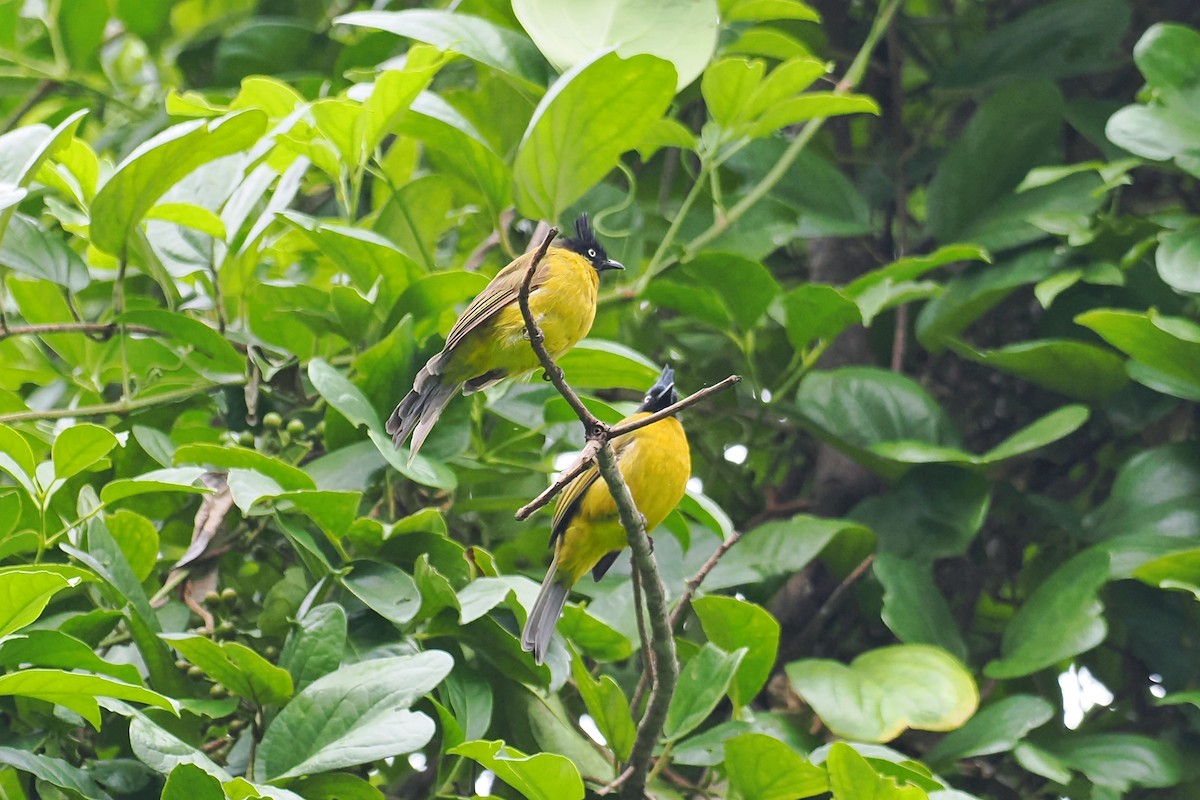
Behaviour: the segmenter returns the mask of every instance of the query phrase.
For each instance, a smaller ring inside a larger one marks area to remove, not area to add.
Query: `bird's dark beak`
[[[612,259],[606,259],[601,266],[600,271],[613,270],[623,270],[626,268],[619,262]]]

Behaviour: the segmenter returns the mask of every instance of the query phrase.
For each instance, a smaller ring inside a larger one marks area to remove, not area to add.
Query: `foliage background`
[[[454,403],[412,467],[388,445],[379,425],[467,300],[532,238],[537,220],[567,223],[587,209],[627,273],[606,285],[592,337],[562,361],[568,377],[604,419],[619,419],[667,361],[688,391],[738,372],[745,381],[686,414],[696,472],[692,493],[655,539],[670,595],[730,536],[742,537],[709,575],[678,629],[683,673],[650,787],[656,797],[1098,798],[1195,796],[1200,574],[1200,481],[1195,402],[1200,399],[1200,36],[1192,3],[1131,0],[837,2],[464,0],[449,7],[255,0],[0,0],[0,758],[3,797],[353,798],[455,796],[581,797],[611,781],[631,744],[640,659],[626,559],[568,609],[547,667],[534,667],[514,638],[546,561],[547,515],[521,525],[511,516],[583,440],[564,403],[537,378]]]

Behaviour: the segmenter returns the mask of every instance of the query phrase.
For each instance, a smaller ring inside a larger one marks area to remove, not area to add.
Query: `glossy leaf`
[[[779,740],[760,733],[747,733],[731,739],[725,743],[725,767],[731,787],[745,800],[789,800],[816,796],[829,791],[829,779],[825,771],[809,762]]]
[[[528,216],[557,220],[566,209],[614,168],[621,154],[637,146],[666,109],[672,97],[676,76],[673,66],[650,55],[637,55],[624,59],[612,52],[579,63],[556,81],[536,108],[516,156],[514,180],[519,209]],[[563,130],[571,130],[574,136],[563,136]]]
[[[471,741],[452,748],[451,753],[468,757],[490,770],[499,778],[529,800],[582,800],[585,794],[583,783],[576,767],[568,758],[552,753],[527,755],[506,745],[501,741]]]
[[[924,730],[952,730],[959,727],[974,714],[979,702],[979,694],[971,674],[955,659],[939,648],[907,644],[879,648],[860,655],[848,666],[830,660],[814,659],[791,662],[785,670],[794,688],[813,708],[827,726],[841,736],[869,742],[887,742],[909,728]]]

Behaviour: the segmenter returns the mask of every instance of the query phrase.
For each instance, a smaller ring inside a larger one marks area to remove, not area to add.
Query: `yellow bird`
[[[385,429],[399,448],[412,433],[411,456],[415,456],[447,404],[461,388],[465,395],[480,391],[505,378],[525,374],[539,366],[538,358],[530,346],[518,301],[519,291],[534,254],[530,251],[504,267],[466,309],[449,332],[443,350],[431,358],[415,377],[414,386],[390,416]],[[542,331],[547,352],[555,359],[570,349],[588,333],[595,317],[600,272],[625,267],[608,258],[584,213],[575,223],[576,236],[550,246],[531,282],[529,306]]]
[[[619,520],[617,507],[608,487],[594,465],[570,483],[559,496],[552,524],[551,542],[555,549],[553,560],[527,619],[522,636],[522,648],[533,653],[536,663],[541,664],[571,587],[589,571],[598,582],[628,542]],[[611,441],[620,471],[645,522],[647,533],[659,525],[683,498],[691,472],[690,448],[682,425],[673,415]],[[646,395],[637,412],[623,420],[621,424],[644,418],[677,402],[673,370],[668,366]]]

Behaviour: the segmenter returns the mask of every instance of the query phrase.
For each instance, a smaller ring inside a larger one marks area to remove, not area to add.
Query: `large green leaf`
[[[1170,743],[1144,735],[1117,733],[1096,733],[1064,737],[1045,748],[1068,767],[1083,773],[1098,786],[1109,787],[1119,792],[1127,792],[1132,786],[1165,787],[1176,785],[1183,776],[1183,766],[1179,755]]]
[[[249,110],[211,121],[196,120],[171,127],[139,146],[118,167],[97,193],[91,209],[91,225],[92,243],[101,250],[119,256],[125,252],[132,232],[164,193],[198,167],[211,161],[246,149],[262,135],[267,123],[266,115],[256,110]]]
[[[625,58],[639,54],[648,54],[672,63],[678,76],[677,89],[682,89],[700,75],[716,47],[719,22],[716,0],[668,0],[652,3],[627,0],[514,0],[513,10],[522,25],[549,61],[562,72],[597,54],[612,51]]]
[[[793,686],[831,730],[841,736],[869,742],[885,742],[895,738],[909,728],[940,731],[957,729],[974,714],[979,702],[979,695],[973,678],[958,660],[936,647],[906,644],[879,648],[860,655],[848,666],[831,660],[813,659],[791,662],[786,667],[786,673]]]
[[[960,659],[966,659],[966,646],[946,599],[934,579],[932,565],[927,561],[917,558],[905,558],[889,552],[880,552],[873,563],[873,572],[885,590],[881,615],[882,621],[902,642],[912,644],[928,644],[938,646]]]
[[[112,800],[110,795],[102,789],[88,772],[75,766],[64,760],[34,753],[28,750],[2,746],[0,750],[0,764],[31,774],[40,780],[65,790],[76,793],[89,800]]]
[[[581,800],[585,796],[584,787],[577,768],[567,757],[547,752],[531,755],[527,755],[506,745],[503,741],[480,741],[462,743],[448,752],[469,757],[494,773],[499,778],[529,800]]]
[[[12,216],[0,250],[0,264],[19,273],[35,278],[49,281],[75,292],[82,290],[91,282],[87,266],[80,256],[59,237],[41,228],[35,220],[18,213]]]
[[[445,652],[429,651],[412,656],[386,657],[351,665],[318,679],[295,696],[268,726],[257,752],[254,774],[263,780],[275,780],[358,765],[411,752],[424,746],[434,734],[434,723],[424,714],[408,710],[412,703],[438,685],[450,671],[454,660]]]
[[[142,678],[136,667],[130,664],[118,664],[104,660],[86,643],[59,630],[44,630],[34,629],[6,639],[0,645],[0,666],[14,669],[23,664],[68,669],[80,669],[95,673],[109,675],[129,684],[142,685]],[[4,578],[0,576],[0,584]]]
[[[692,605],[710,642],[730,654],[744,647],[746,651],[730,688],[730,696],[735,708],[749,704],[766,683],[775,663],[780,639],[780,626],[778,621],[760,606],[732,597],[712,595],[694,600]]]
[[[65,589],[79,585],[83,580],[78,577],[69,577],[47,570],[39,570],[35,565],[17,570],[0,573],[0,639],[36,621],[55,594]]]
[[[765,523],[746,532],[737,545],[723,557],[705,579],[705,587],[710,590],[756,583],[775,576],[799,572],[821,553],[830,542],[843,533],[858,537],[870,537],[867,528],[848,520],[821,518],[800,514],[787,519]]]
[[[201,636],[182,634],[163,634],[162,638],[193,664],[199,667],[213,680],[259,707],[283,702],[291,696],[293,685],[291,676],[287,671],[271,664],[253,650],[238,642],[216,642]]]
[[[928,465],[915,468],[904,475],[890,493],[866,499],[851,512],[852,518],[870,527],[875,534],[881,551],[907,557],[930,559],[960,555],[964,553],[986,518],[991,499],[991,484],[980,476],[950,466]]]
[[[653,124],[662,116],[673,96],[676,78],[675,69],[668,63],[650,55],[636,55],[626,59],[610,52],[582,62],[559,78],[539,103],[518,150],[514,175],[518,207],[524,215],[557,221],[564,211],[616,167],[621,154],[636,147]]]
[[[1112,309],[1094,309],[1076,317],[1077,323],[1093,330],[1110,344],[1130,356],[1136,363],[1169,377],[1170,383],[1159,380],[1148,381],[1143,372],[1130,370],[1134,378],[1160,391],[1190,399],[1200,397],[1200,331],[1200,326],[1186,319],[1161,315],[1154,311],[1140,312]],[[1177,384],[1184,393],[1171,388]]]
[[[834,800],[861,800],[865,798],[872,800],[924,800],[928,795],[917,785],[898,785],[895,780],[879,774],[868,760],[847,743],[835,742],[830,748],[826,764]]]
[[[101,724],[100,708],[96,698],[106,697],[133,701],[150,705],[178,714],[178,705],[176,701],[141,686],[129,684],[106,677],[44,668],[32,668],[0,676],[0,695],[31,697],[61,705],[77,713],[99,731]]]
[[[342,606],[334,603],[327,603],[310,608],[296,623],[285,642],[279,658],[279,665],[289,672],[297,690],[301,690],[314,681],[334,671],[341,664],[346,644],[348,629],[346,612]]]
[[[1055,708],[1044,699],[1035,695],[1018,694],[997,701],[984,708],[962,727],[948,734],[931,750],[924,756],[931,765],[957,760],[1006,752],[1012,749],[1031,731],[1050,721],[1054,715]]]
[[[725,742],[725,768],[731,786],[743,800],[791,800],[816,796],[829,791],[829,779],[825,770],[815,766],[778,739],[759,733],[746,733]]]
[[[385,31],[458,53],[519,80],[530,90],[538,91],[546,84],[547,72],[544,62],[533,43],[519,33],[482,18],[463,13],[431,9],[408,9],[400,11],[359,11],[336,17],[335,23]]]
[[[370,608],[394,624],[404,625],[414,618],[421,605],[421,598],[416,585],[411,576],[393,565],[376,561],[355,561],[351,566],[350,573],[343,580],[345,587]]]
[[[938,166],[928,190],[929,229],[942,242],[962,241],[965,232],[997,201],[1017,186],[1031,167],[1038,166],[1052,149],[1059,135],[1062,122],[1062,97],[1049,81],[1038,80],[1011,84],[997,91],[980,106],[963,132],[953,142]]]
[[[160,800],[224,800],[225,794],[218,779],[193,764],[181,763],[171,771],[163,788]]]
[[[985,667],[985,674],[994,678],[1014,678],[1030,674],[1095,647],[1103,641],[1107,633],[1107,626],[1102,613],[1103,607],[1096,594],[1109,577],[1109,556],[1101,550],[1089,550],[1064,563],[1039,585],[1020,608],[1004,631],[1001,647],[1001,658],[991,662]]]
[[[948,346],[962,356],[1005,373],[1022,378],[1072,398],[1090,402],[1097,402],[1109,397],[1128,383],[1123,361],[1117,355],[1106,349],[1079,341],[1055,339],[1023,342],[990,351],[979,351],[963,343],[951,341]]]
[[[92,466],[106,456],[118,443],[116,436],[108,429],[89,423],[80,423],[62,431],[55,440],[52,449],[52,454],[56,477],[65,480]]]
[[[671,700],[663,730],[663,736],[668,740],[676,740],[690,732],[710,715],[729,688],[746,653],[746,649],[739,649],[731,653],[727,653],[710,643],[706,643],[681,669],[678,684]]]

